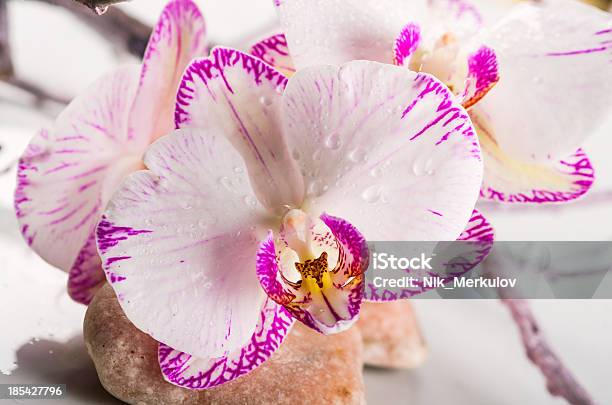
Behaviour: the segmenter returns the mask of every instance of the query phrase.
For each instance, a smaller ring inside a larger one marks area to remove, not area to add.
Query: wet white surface
[[[401,372],[366,370],[366,380],[369,404],[532,404],[562,404],[561,400],[551,398],[545,390],[542,377],[524,356],[517,331],[506,309],[496,301],[420,301],[415,304],[430,350],[429,362],[418,370]],[[66,275],[47,265],[26,247],[19,234],[11,205],[15,179],[14,170],[0,175],[0,372],[0,383],[68,383],[69,399],[62,404],[117,404],[100,386],[82,341],[81,328],[85,308],[71,301],[65,291]],[[99,75],[126,59],[118,56],[107,44],[64,12],[32,2],[11,2],[10,10],[17,69],[20,75],[60,95],[71,97]],[[600,177],[590,197],[579,203],[556,208],[539,209],[482,207],[496,227],[498,240],[609,240],[612,236],[612,126],[612,121],[586,145]],[[612,301],[533,301],[534,309],[553,345],[599,403],[612,403],[609,377],[612,373]],[[240,1],[240,14],[235,14],[236,6],[224,0],[200,1],[207,20],[211,38],[215,43],[236,46],[244,43],[245,37],[269,28],[275,22],[270,0]],[[48,105],[44,114],[28,106],[28,97],[0,86],[0,172],[19,155],[36,129],[49,123],[54,107]],[[158,0],[139,0],[125,7],[152,23],[164,2]]]

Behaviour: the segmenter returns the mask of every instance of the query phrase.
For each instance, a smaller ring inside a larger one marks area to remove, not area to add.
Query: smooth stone
[[[423,364],[427,357],[427,348],[423,338],[411,303],[405,300],[385,303],[362,303],[359,320],[357,324],[362,334],[363,344],[363,356],[365,365],[385,368],[404,369],[410,369],[415,368]]]
[[[130,404],[168,405],[172,404],[259,405],[277,404],[281,405],[310,404],[358,405],[365,404],[365,390],[362,373],[363,367],[361,337],[357,327],[333,336],[323,336],[297,323],[277,352],[259,368],[248,374],[224,385],[206,391],[193,391],[175,386],[163,380],[157,360],[157,342],[133,326],[124,314],[111,287],[106,284],[95,296],[87,311],[84,323],[84,338],[90,356],[93,360],[100,380],[104,388],[115,397]]]

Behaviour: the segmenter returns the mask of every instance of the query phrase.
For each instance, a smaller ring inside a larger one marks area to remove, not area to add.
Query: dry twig
[[[98,15],[83,7],[75,3],[75,0],[35,0],[40,2],[61,7],[67,10],[86,24],[96,31],[111,43],[118,46],[123,50],[128,52],[140,58],[144,53],[152,28],[114,6],[102,15]],[[90,0],[82,0],[83,3],[97,3],[96,1]]]
[[[563,363],[551,347],[541,330],[526,300],[505,299],[501,300],[509,309],[516,324],[517,324],[526,353],[531,362],[539,368],[546,380],[547,389],[552,395],[564,398],[572,405],[593,405],[594,401]]]

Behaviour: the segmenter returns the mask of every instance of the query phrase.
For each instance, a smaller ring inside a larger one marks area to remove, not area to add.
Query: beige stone
[[[181,404],[258,405],[333,404],[342,405],[365,404],[365,393],[362,375],[362,351],[360,334],[356,327],[335,336],[323,336],[299,324],[295,326],[278,351],[264,364],[249,374],[222,386],[207,391],[192,391],[174,386],[164,381],[157,362],[157,342],[134,327],[124,315],[111,287],[106,284],[97,294],[87,310],[84,325],[84,334],[86,345],[104,388],[114,396],[130,404],[145,404],[158,405]]]
[[[360,318],[357,324],[362,334],[363,344],[363,354],[365,365],[388,368],[409,369],[420,366],[425,360],[427,356],[427,349],[423,338],[411,303],[406,300],[386,303],[364,303],[361,309]]]

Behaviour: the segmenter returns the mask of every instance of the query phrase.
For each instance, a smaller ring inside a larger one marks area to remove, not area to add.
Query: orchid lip
[[[270,297],[283,306],[297,319],[319,332],[328,334],[342,332],[356,321],[363,292],[363,278],[362,274],[366,267],[367,257],[365,239],[349,224],[345,221],[323,215],[319,220],[298,209],[293,209],[284,214],[277,238],[271,231],[267,240],[263,242],[258,253],[258,275],[263,288]]]

